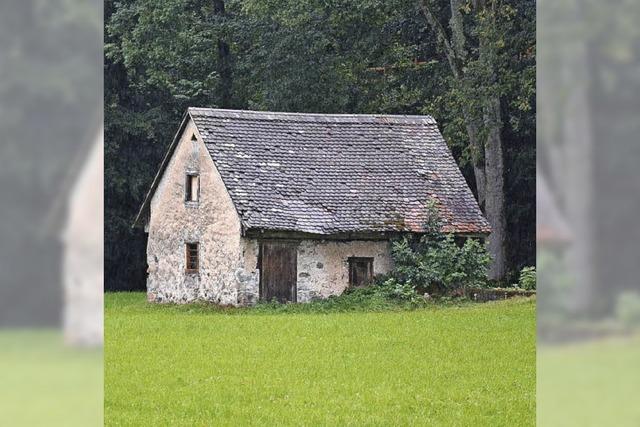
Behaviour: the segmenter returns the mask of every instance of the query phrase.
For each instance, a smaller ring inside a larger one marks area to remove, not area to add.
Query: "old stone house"
[[[490,228],[438,129],[435,120],[427,116],[354,115],[281,113],[191,108],[187,112],[135,221],[148,232],[147,260],[148,266],[147,292],[149,301],[180,303],[201,300],[233,305],[253,304],[259,299],[303,302],[342,293],[347,287],[365,285],[374,275],[391,270],[390,239],[401,233],[421,233],[426,218],[428,202],[434,201],[448,231],[461,235],[486,236]]]

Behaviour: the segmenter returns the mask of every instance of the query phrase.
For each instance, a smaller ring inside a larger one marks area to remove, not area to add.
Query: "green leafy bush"
[[[451,234],[442,233],[442,224],[434,208],[430,207],[429,220],[425,227],[426,231],[422,237],[406,236],[392,244],[392,256],[396,266],[390,275],[399,283],[411,284],[412,287],[426,290],[432,293],[445,293],[468,286],[483,287],[487,285],[487,271],[491,259],[484,244],[474,238],[468,238],[460,245]]]
[[[524,267],[521,271],[518,283],[518,287],[525,290],[536,290],[536,268],[532,266],[530,267]]]
[[[416,293],[415,289],[410,284],[397,282],[387,276],[379,276],[371,286],[347,289],[343,294],[332,296],[328,298],[315,300],[304,304],[283,304],[275,301],[269,302],[260,301],[252,310],[256,311],[262,311],[270,313],[279,312],[294,313],[292,312],[307,313],[339,312],[348,311],[373,311],[413,309],[424,306],[427,301]]]
[[[410,281],[404,282],[399,282],[393,277],[387,275],[379,277],[371,288],[375,290],[375,292],[384,298],[392,300],[414,303],[412,304],[423,302],[424,298],[417,293],[416,289]]]

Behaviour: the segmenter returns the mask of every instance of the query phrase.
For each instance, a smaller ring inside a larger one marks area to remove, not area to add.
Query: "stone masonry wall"
[[[393,264],[390,253],[390,243],[386,241],[329,241],[303,240],[298,247],[297,274],[298,274],[297,285],[298,302],[304,302],[319,298],[325,298],[332,295],[339,295],[348,287],[349,281],[348,257],[373,257],[374,275],[388,273],[392,268]]]
[[[257,245],[241,239],[239,217],[216,168],[193,124],[188,123],[151,202],[147,256],[148,268],[147,291],[149,301],[184,303],[196,300],[204,300],[221,304],[245,304],[253,302],[253,294],[258,286],[258,275],[254,264],[246,271],[244,259],[257,252]],[[198,173],[200,178],[200,194],[198,202],[185,202],[185,178],[187,173]],[[186,243],[199,242],[199,269],[197,273],[186,273]],[[198,140],[190,140],[195,133]]]
[[[348,258],[353,257],[373,257],[374,274],[383,274],[391,270],[393,264],[390,253],[390,243],[386,241],[343,241],[303,240],[298,243],[297,258],[297,302],[303,302],[340,294],[348,287],[349,281]],[[254,239],[242,239],[245,243],[245,268],[248,270],[258,265],[258,249],[259,243]],[[247,304],[259,300],[259,290],[258,281],[242,281],[251,284],[243,286],[241,303]]]

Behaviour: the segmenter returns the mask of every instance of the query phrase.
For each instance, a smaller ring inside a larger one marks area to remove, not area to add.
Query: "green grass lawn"
[[[619,427],[640,425],[640,406],[637,399],[640,394],[640,335],[636,337],[607,339],[556,347],[544,346],[538,350],[538,421],[541,426],[575,427],[608,425]]]
[[[74,427],[103,426],[103,360],[102,349],[75,349],[64,345],[61,332],[53,329],[35,330],[13,330],[5,329],[0,331],[0,424],[14,427],[25,426]]]
[[[107,294],[105,301],[105,424],[110,425],[312,425],[476,425],[499,426],[533,425],[535,421],[535,300],[516,300],[474,305],[424,308],[404,311],[305,313],[270,313],[265,310],[238,309],[226,310],[203,306],[160,306],[147,304],[143,293]]]

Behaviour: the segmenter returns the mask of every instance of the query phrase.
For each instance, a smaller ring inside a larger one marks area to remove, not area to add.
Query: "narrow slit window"
[[[199,247],[198,243],[186,243],[186,270],[189,272],[194,272],[198,271],[199,265]]]
[[[194,202],[199,200],[199,176],[194,174],[189,174],[186,176],[185,189],[185,200]]]

